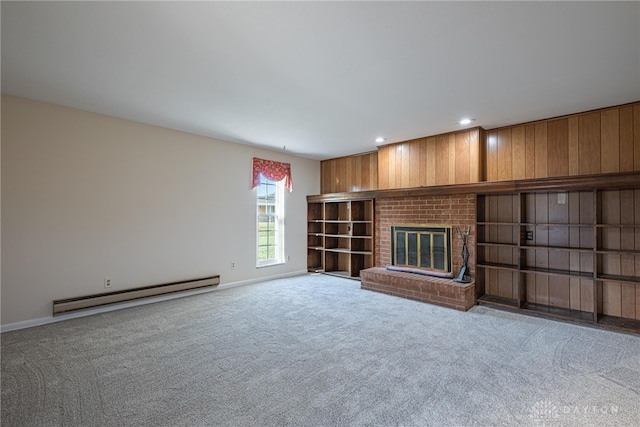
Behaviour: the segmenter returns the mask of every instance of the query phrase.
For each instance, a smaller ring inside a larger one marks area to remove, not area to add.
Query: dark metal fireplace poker
[[[470,276],[468,273],[468,266],[469,252],[467,244],[467,241],[471,231],[471,226],[466,226],[463,232],[458,226],[455,229],[457,235],[461,238],[463,243],[463,247],[461,252],[462,260],[462,264],[458,276],[452,280],[461,283],[469,283],[471,280]]]

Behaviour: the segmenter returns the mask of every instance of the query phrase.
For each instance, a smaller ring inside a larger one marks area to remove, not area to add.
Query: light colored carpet
[[[640,420],[640,335],[626,334],[477,307],[466,313],[359,289],[359,282],[322,275],[303,275],[132,308],[1,334],[2,397],[1,426],[426,426],[517,425],[636,426]]]

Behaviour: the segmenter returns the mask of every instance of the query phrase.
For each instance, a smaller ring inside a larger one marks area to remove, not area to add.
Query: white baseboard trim
[[[50,316],[11,323],[4,325],[0,325],[0,333],[33,327],[96,314],[106,312],[164,301],[194,295],[218,291],[226,289],[258,283],[281,278],[290,277],[308,274],[307,269],[293,272],[270,276],[228,283],[218,285],[214,288],[200,289],[173,294],[161,295],[161,296],[110,305],[86,310],[73,313],[63,314],[56,316]]]

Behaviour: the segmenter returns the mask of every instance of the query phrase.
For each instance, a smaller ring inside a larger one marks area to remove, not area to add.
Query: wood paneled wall
[[[372,190],[377,190],[378,174],[378,152],[372,152],[363,154],[326,160],[321,162],[321,194],[331,193],[350,192]]]
[[[485,131],[479,127],[460,132],[455,132],[382,146],[375,152],[322,161],[321,169],[321,194],[332,193],[469,183],[485,181],[507,181],[525,179],[640,171],[640,102],[615,107]]]
[[[487,131],[486,144],[486,181],[497,181],[621,172],[640,171],[640,102],[631,104],[531,123],[518,125]]]
[[[480,128],[474,128],[466,131],[446,134],[403,142],[380,147],[378,151],[378,189],[407,188],[415,187],[478,182],[482,179],[480,142],[484,139],[484,131]]]

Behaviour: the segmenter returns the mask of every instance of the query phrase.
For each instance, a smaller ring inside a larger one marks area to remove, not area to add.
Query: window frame
[[[284,240],[284,196],[285,180],[276,181],[269,179],[260,173],[260,182],[256,189],[256,268],[283,264],[285,263]],[[266,222],[274,225],[274,241],[265,245],[261,245],[261,226],[261,220],[266,216],[274,219]],[[273,247],[274,253],[272,258],[261,259],[261,249],[266,248]],[[269,203],[268,190],[269,185],[275,187],[273,203]],[[260,199],[263,193],[267,195],[267,198]],[[268,207],[273,207],[273,212],[268,212]],[[261,212],[261,207],[267,207],[264,212]],[[267,185],[267,190],[263,189]]]

